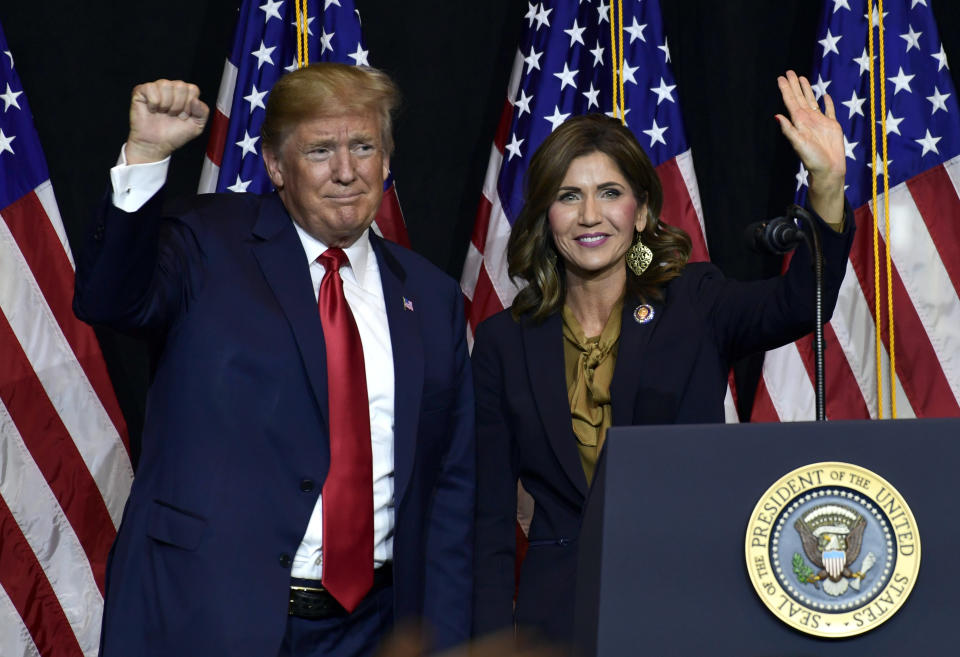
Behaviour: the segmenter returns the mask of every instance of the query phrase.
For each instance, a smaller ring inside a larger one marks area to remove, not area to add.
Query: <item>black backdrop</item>
[[[206,103],[214,105],[225,56],[231,45],[238,0],[195,0],[67,2],[25,2],[2,0],[0,18],[36,121],[69,239],[76,245],[91,211],[106,189],[108,168],[114,164],[126,132],[126,114],[130,89],[139,82],[161,77],[186,79],[200,85]],[[398,82],[405,98],[396,129],[397,148],[392,164],[413,248],[458,279],[467,247],[493,136],[527,7],[525,0],[357,0],[372,64],[388,71]],[[728,276],[745,279],[775,274],[779,261],[758,256],[743,247],[742,232],[750,221],[780,214],[793,195],[796,163],[772,116],[781,109],[774,77],[789,67],[807,73],[813,62],[821,0],[660,0],[689,141],[692,146],[712,258]],[[149,367],[143,345],[105,331],[99,332],[108,365],[134,439],[140,434]],[[934,11],[956,85],[960,63],[960,16],[958,0],[926,0]],[[175,194],[195,191],[207,135],[176,154],[168,186]],[[759,361],[756,357],[738,365],[742,406],[749,406]]]

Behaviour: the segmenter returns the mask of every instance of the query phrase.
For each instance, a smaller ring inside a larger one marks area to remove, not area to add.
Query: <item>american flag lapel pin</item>
[[[413,301],[405,297],[402,297],[404,310],[409,311],[414,311]]]

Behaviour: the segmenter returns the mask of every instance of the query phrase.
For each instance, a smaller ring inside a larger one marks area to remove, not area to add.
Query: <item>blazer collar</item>
[[[266,280],[278,301],[290,325],[323,419],[328,420],[328,392],[326,374],[325,345],[322,328],[313,292],[308,263],[304,255],[304,250],[291,218],[277,195],[273,194],[263,198],[252,232],[255,239],[252,249]]]
[[[576,440],[572,427],[569,403],[566,392],[561,314],[557,311],[539,324],[528,323],[526,318],[522,319],[525,328],[522,332],[528,372],[536,405],[550,444],[563,470],[571,482],[585,498],[588,486],[576,445]]]
[[[663,314],[663,303],[642,304],[634,297],[628,295],[624,301],[622,313],[621,333],[614,373],[611,385],[611,401],[614,426],[627,426],[635,424],[634,408],[644,372],[649,370],[649,346],[651,338],[661,322]],[[645,304],[654,314],[644,321],[636,315]]]
[[[414,464],[424,376],[424,349],[417,312],[426,310],[414,310],[420,301],[426,303],[426,299],[418,299],[416,293],[409,288],[406,273],[402,265],[393,255],[382,239],[371,230],[368,236],[379,266],[387,317],[390,330],[394,369],[394,495],[395,503],[398,507],[408,487]]]

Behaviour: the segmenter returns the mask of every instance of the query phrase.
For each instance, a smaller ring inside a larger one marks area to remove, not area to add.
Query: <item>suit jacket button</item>
[[[279,560],[280,565],[285,568],[290,568],[292,561],[290,555],[284,553],[280,555]]]
[[[303,492],[308,493],[313,491],[315,487],[314,481],[310,479],[303,479],[300,483],[300,490]]]

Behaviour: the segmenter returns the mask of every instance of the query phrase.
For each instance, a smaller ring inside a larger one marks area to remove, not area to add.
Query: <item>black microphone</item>
[[[749,247],[756,251],[778,254],[785,254],[793,250],[804,239],[804,234],[797,226],[792,218],[786,217],[777,217],[766,221],[754,222],[748,226],[745,235]]]

